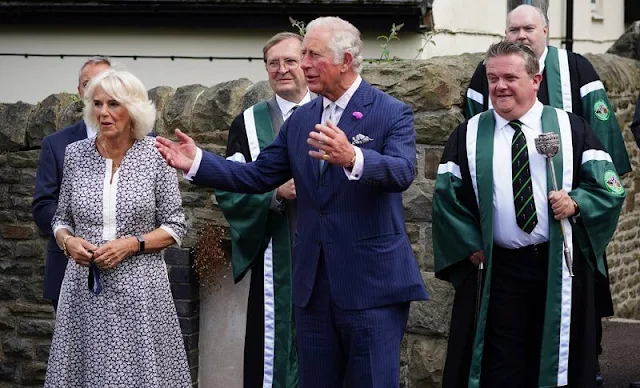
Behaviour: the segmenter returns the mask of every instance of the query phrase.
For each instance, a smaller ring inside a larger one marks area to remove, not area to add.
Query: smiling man
[[[446,144],[438,171],[433,202],[433,238],[436,277],[453,283],[456,290],[442,388],[493,388],[584,387],[593,386],[596,367],[593,273],[604,273],[604,251],[615,229],[625,194],[611,158],[585,121],[576,115],[542,104],[536,97],[541,83],[537,59],[532,49],[517,43],[505,41],[490,46],[486,56],[486,76],[493,109],[474,116],[457,127]],[[559,191],[554,191],[545,158],[536,151],[535,138],[548,131],[559,136],[561,148],[552,160],[557,173]],[[572,278],[563,256],[563,236],[573,254]],[[478,281],[479,263],[484,265],[484,281]]]
[[[296,187],[292,179],[272,191],[263,194],[251,195],[216,191],[216,198],[232,230],[232,262],[235,283],[240,282],[250,269],[251,276],[248,301],[244,355],[243,387],[247,388],[272,387],[294,388],[298,386],[298,376],[292,318],[291,295],[291,243],[296,226]],[[263,56],[270,85],[275,94],[272,98],[248,108],[234,120],[230,128],[226,151],[227,159],[242,163],[254,162],[262,149],[272,143],[279,132],[282,125],[298,107],[316,97],[309,92],[301,66],[302,36],[288,32],[277,34],[268,40],[263,49]]]

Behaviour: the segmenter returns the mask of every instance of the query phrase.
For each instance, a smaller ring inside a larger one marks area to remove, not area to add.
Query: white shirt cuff
[[[356,157],[352,170],[344,169],[345,174],[349,180],[359,180],[362,174],[364,162],[364,157],[362,151],[359,147],[352,146],[354,150]]]
[[[175,241],[175,242],[179,248],[180,247],[182,242],[181,238],[168,226],[166,225],[162,225],[161,224],[160,229],[162,229],[171,235]]]
[[[184,180],[185,179],[191,181],[198,171],[201,163],[202,157],[202,150],[199,148],[197,148],[196,155],[190,169],[187,174],[183,173]]]

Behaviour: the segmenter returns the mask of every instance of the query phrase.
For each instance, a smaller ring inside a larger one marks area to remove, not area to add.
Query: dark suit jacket
[[[53,300],[57,300],[59,295],[68,259],[64,255],[56,243],[51,226],[51,222],[57,208],[58,198],[63,172],[65,148],[68,144],[87,138],[86,123],[82,122],[46,136],[42,141],[41,151],[32,206],[32,215],[34,220],[41,232],[49,237],[45,267],[44,288],[44,297]]]
[[[372,87],[364,80],[351,99],[338,124],[350,140],[360,132],[373,140],[359,146],[364,154],[364,171],[359,181],[349,181],[341,167],[329,165],[321,176],[318,161],[308,156],[307,135],[321,119],[323,109],[321,97],[298,108],[282,127],[274,143],[262,151],[256,162],[244,164],[234,163],[204,151],[201,165],[192,182],[229,191],[255,193],[270,191],[293,177],[296,183],[298,223],[293,245],[293,303],[300,307],[306,307],[312,292],[319,259],[322,252],[329,279],[332,296],[339,308],[347,309],[362,309],[429,298],[406,233],[401,193],[411,185],[415,174],[416,146],[412,111],[407,105]],[[357,119],[352,112],[362,112],[363,118]]]

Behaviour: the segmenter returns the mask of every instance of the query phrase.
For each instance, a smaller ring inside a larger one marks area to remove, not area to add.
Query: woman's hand
[[[95,262],[100,268],[107,269],[112,269],[114,268],[127,257],[137,252],[138,250],[138,240],[134,237],[125,237],[109,241],[94,251],[94,258]]]
[[[92,251],[96,250],[98,247],[92,244],[80,237],[73,236],[67,238],[66,242],[66,246],[67,252],[72,260],[73,260],[78,264],[84,266],[88,266],[90,263],[93,257]]]

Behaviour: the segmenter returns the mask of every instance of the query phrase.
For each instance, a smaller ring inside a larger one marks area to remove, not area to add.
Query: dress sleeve
[[[58,201],[58,206],[51,222],[54,237],[59,229],[63,228],[67,229],[74,235],[75,224],[72,213],[72,201],[74,164],[76,152],[70,145],[66,147],[63,168],[63,174]]]
[[[176,170],[168,165],[158,153],[158,160],[155,189],[156,205],[156,226],[168,232],[174,239],[178,245],[181,245],[182,239],[186,233],[186,224],[182,204],[181,195]]]

